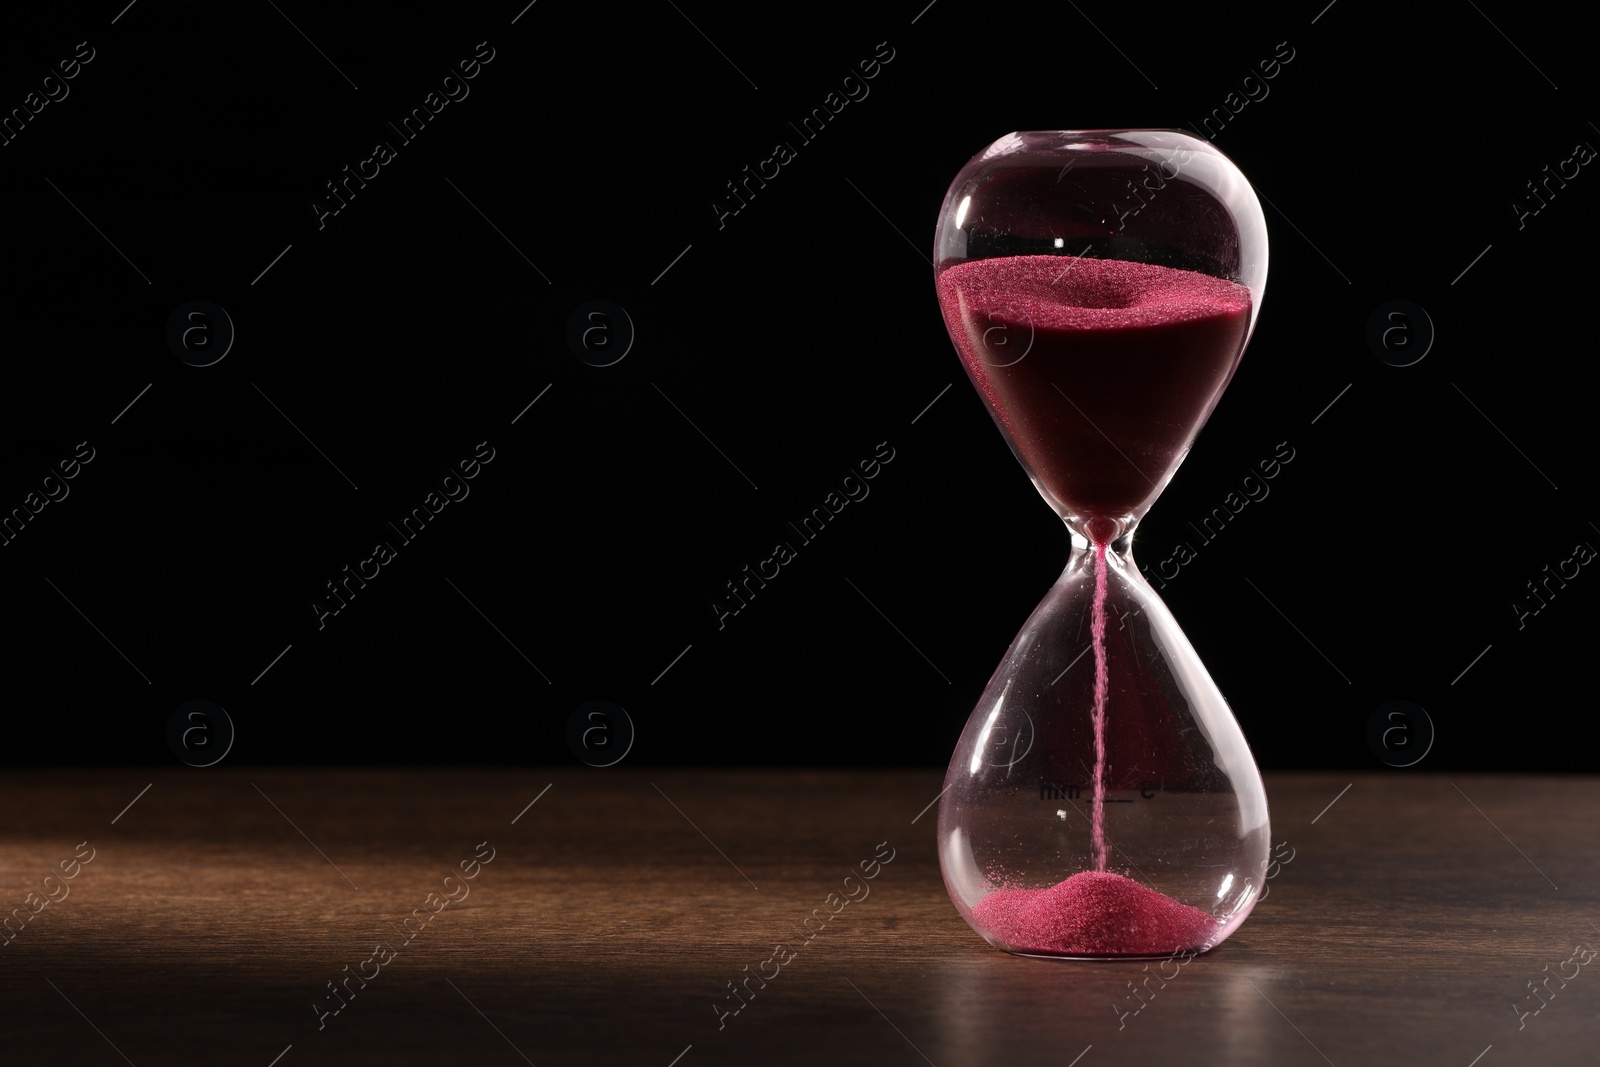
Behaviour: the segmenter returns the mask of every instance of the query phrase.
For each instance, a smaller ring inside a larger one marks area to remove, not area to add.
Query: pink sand
[[[997,891],[979,901],[973,910],[973,920],[982,930],[1016,951],[1092,955],[1162,955],[1201,947],[1218,925],[1212,916],[1116,873],[1085,871],[1043,890],[1014,889]]]
[[[1128,261],[1035,255],[969,261],[944,267],[936,280],[941,308],[959,354],[1031,472],[1052,496],[1088,522],[1091,539],[1105,539],[1094,523],[1143,511],[1172,464],[1178,462],[1237,367],[1249,327],[1252,295],[1248,287],[1197,272]]]
[[[1092,786],[1092,842],[1096,872],[1104,872],[1106,867],[1106,845],[1104,833],[1105,777],[1106,750],[1105,743],[1105,717],[1108,692],[1108,674],[1106,640],[1106,601],[1107,597],[1106,562],[1107,546],[1102,540],[1095,543],[1095,589],[1092,607],[1091,634],[1094,653],[1095,676],[1092,718],[1095,746],[1095,762]]]

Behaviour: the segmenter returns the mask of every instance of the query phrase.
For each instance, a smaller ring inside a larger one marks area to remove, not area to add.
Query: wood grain
[[[1152,990],[1137,1016],[1129,984],[1147,977],[1146,963],[1035,961],[993,951],[965,926],[944,893],[933,844],[939,771],[507,770],[218,770],[9,772],[0,783],[0,907],[15,908],[86,841],[95,855],[0,951],[0,1064],[270,1065],[383,1063],[602,1064],[871,1063],[1098,1065],[1148,1063],[1407,1065],[1595,1064],[1600,1058],[1600,960],[1579,970],[1538,1014],[1520,1020],[1512,1007],[1582,946],[1600,949],[1600,780],[1584,777],[1268,774],[1274,840],[1294,854],[1238,934]],[[326,984],[358,970],[414,908],[433,917],[321,1029],[314,1003],[332,1006]],[[796,927],[886,842],[893,855],[861,898],[805,942]],[[795,953],[737,1015],[718,1018],[728,983],[760,970],[781,942]],[[485,842],[493,853],[460,900],[433,914],[428,895]]]

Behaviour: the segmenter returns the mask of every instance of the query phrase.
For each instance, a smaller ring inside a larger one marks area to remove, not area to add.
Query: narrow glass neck
[[[1124,563],[1131,562],[1131,551],[1134,532],[1137,526],[1137,520],[1124,524],[1118,523],[1118,531],[1107,543],[1108,555],[1118,556]],[[1083,552],[1092,553],[1095,544],[1086,531],[1068,523],[1073,555]]]

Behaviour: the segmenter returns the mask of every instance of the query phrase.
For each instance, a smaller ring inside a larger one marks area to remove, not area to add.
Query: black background
[[[1285,41],[1295,56],[1214,138],[1262,194],[1272,245],[1267,295],[1241,369],[1175,480],[1141,527],[1135,554],[1152,568],[1185,539],[1199,555],[1160,590],[1235,710],[1262,766],[1381,768],[1365,737],[1372,710],[1397,698],[1426,707],[1439,734],[1421,769],[1592,770],[1595,759],[1569,733],[1585,713],[1599,581],[1584,570],[1520,628],[1512,599],[1583,540],[1600,546],[1589,478],[1595,189],[1587,166],[1519,229],[1514,198],[1582,141],[1599,144],[1588,41],[1527,6],[1266,5],[818,4],[797,11],[680,1],[615,8],[566,2],[368,10],[116,0],[57,8],[0,40],[0,106],[9,111],[84,40],[96,56],[0,153],[8,336],[0,506],[8,514],[80,440],[96,458],[0,552],[6,662],[2,764],[169,763],[167,716],[191,698],[225,706],[239,731],[229,763],[568,763],[567,717],[592,698],[621,704],[638,729],[630,764],[944,764],[985,680],[1066,559],[1067,535],[1023,475],[962,372],[937,310],[928,255],[942,194],[965,160],[1011,129],[1185,127],[1217,107]],[[481,440],[495,452],[470,489],[321,629],[310,604]],[[815,542],[719,631],[712,601],[882,441],[896,458]],[[238,333],[224,361],[196,369],[166,346],[168,316],[193,298],[224,306]],[[1388,367],[1364,339],[1373,310],[1398,298],[1426,308],[1438,337],[1420,364]],[[586,366],[565,340],[573,309],[597,298],[625,307],[638,336],[620,364]],[[410,145],[387,131],[483,40],[495,57]],[[1296,457],[1211,545],[1188,531],[1283,441]],[[785,124],[813,108],[883,42],[894,56],[813,143],[800,145]],[[720,229],[711,201],[782,138],[799,156]],[[310,201],[383,138],[398,157],[319,229]]]

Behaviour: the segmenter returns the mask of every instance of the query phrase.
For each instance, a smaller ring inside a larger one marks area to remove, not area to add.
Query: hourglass
[[[1268,268],[1265,224],[1256,195],[1236,167],[1210,144],[1178,131],[1105,130],[1013,133],[995,142],[959,172],[944,201],[936,238],[935,289],[960,360],[1023,468],[1072,534],[1067,568],[1016,637],[973,710],[950,763],[939,808],[938,843],[945,885],[962,917],[991,944],[1017,954],[1074,958],[1128,958],[1204,952],[1231,934],[1251,912],[1266,879],[1270,835],[1264,786],[1240,728],[1186,637],[1132,560],[1132,536],[1139,521],[1169,482],[1235,371],[1256,320]]]

